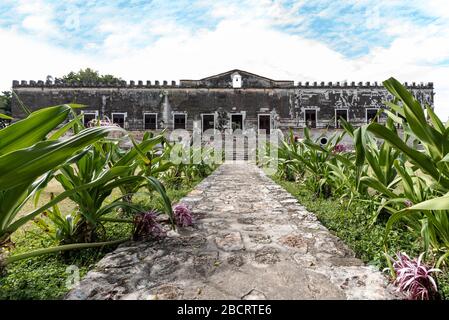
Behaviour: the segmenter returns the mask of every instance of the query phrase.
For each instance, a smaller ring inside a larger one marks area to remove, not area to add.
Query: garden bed
[[[375,266],[381,270],[388,268],[386,257],[384,255],[384,240],[386,220],[379,219],[374,225],[367,217],[367,207],[360,203],[355,202],[348,207],[346,203],[341,203],[337,200],[332,198],[327,199],[316,197],[314,193],[298,183],[286,181],[273,176],[272,179],[282,186],[290,193],[297,198],[299,202],[316,215],[320,222],[341,239],[355,252],[357,257],[361,259],[366,263]],[[421,245],[418,240],[408,231],[404,225],[398,224],[390,234],[387,241],[388,253],[393,256],[397,251],[405,252],[411,256],[418,256],[420,253]],[[446,269],[444,272],[439,274],[438,278],[439,290],[443,298],[449,299],[449,275]]]
[[[44,255],[19,261],[8,265],[6,273],[0,277],[0,300],[10,299],[14,300],[23,299],[61,299],[68,290],[66,283],[73,275],[73,270],[68,266],[77,266],[81,278],[106,254],[116,248],[116,246],[107,246],[109,247],[87,249]],[[45,232],[31,222],[13,235],[12,240],[16,247],[11,251],[12,255],[28,252],[32,250],[56,246],[58,242],[49,238]],[[106,237],[111,240],[129,237],[132,228],[132,224],[107,222],[104,227],[107,232]],[[167,188],[167,194],[174,204],[190,192],[202,179],[196,179],[190,185],[184,184],[179,189]],[[160,204],[155,196],[149,201],[144,198],[136,197],[136,201],[140,202],[149,208],[157,208]],[[63,204],[71,207],[70,200]]]

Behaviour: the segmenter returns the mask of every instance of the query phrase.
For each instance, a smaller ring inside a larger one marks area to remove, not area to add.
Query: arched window
[[[241,88],[242,86],[242,82],[241,75],[237,73],[233,73],[235,74],[232,74],[232,80],[233,88]]]

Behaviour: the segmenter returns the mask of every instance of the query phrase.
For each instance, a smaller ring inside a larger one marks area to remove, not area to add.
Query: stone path
[[[302,206],[286,191],[270,179],[256,166],[245,163],[226,163],[220,167],[183,200],[193,211],[197,224],[193,227],[170,233],[169,237],[159,243],[127,243],[103,258],[97,265],[66,298],[71,299],[393,299],[398,298],[384,276],[373,268],[364,265],[344,244],[317,221],[316,217]]]

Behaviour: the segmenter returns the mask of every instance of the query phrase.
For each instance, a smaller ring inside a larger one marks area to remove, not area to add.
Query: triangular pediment
[[[205,87],[228,88],[232,88],[232,82],[233,76],[237,74],[241,76],[242,82],[242,88],[259,88],[282,87],[287,87],[295,85],[293,81],[275,80],[239,69],[235,69],[225,72],[197,80],[181,80],[181,84],[187,86]]]
[[[275,81],[275,80],[265,77],[239,69],[234,69],[232,70],[215,75],[214,75],[201,79],[201,81],[209,81],[214,79],[218,79],[223,77],[227,77],[231,78],[234,74],[239,74],[243,77],[250,77],[254,79],[256,79],[268,81]]]

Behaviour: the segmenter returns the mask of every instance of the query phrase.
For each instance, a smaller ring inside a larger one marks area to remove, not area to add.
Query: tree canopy
[[[11,98],[12,96],[10,91],[3,91],[0,95],[0,113],[8,115],[12,114],[11,113]]]
[[[62,80],[66,83],[72,84],[73,83],[94,83],[101,82],[106,84],[110,84],[115,83],[122,80],[122,79],[109,74],[102,75],[97,71],[90,68],[81,69],[77,72],[73,72],[73,71],[62,77]]]

